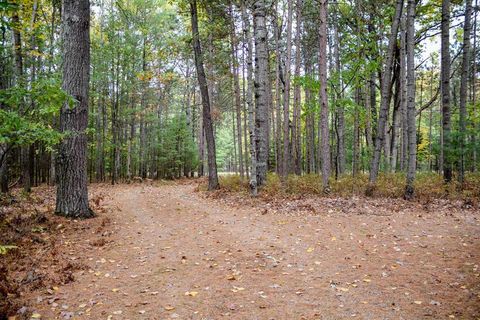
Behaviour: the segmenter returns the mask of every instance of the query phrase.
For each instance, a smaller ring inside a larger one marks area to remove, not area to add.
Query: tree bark
[[[255,136],[257,171],[257,184],[260,188],[266,182],[268,154],[268,103],[267,95],[268,68],[266,16],[266,5],[264,0],[256,0],[253,5],[254,27],[255,51],[255,82],[254,86],[255,90]]]
[[[328,0],[320,0],[319,23],[319,66],[320,88],[319,96],[320,104],[320,119],[321,141],[321,157],[322,161],[321,165],[322,171],[322,183],[324,192],[329,192],[330,159],[330,147],[329,136],[328,115],[329,113],[328,108],[327,85],[327,16]]]
[[[1,143],[0,146],[0,193],[8,193],[9,189],[8,182],[8,162],[7,162],[9,150],[9,146],[5,143]],[[7,59],[4,54],[4,50],[0,50],[0,90],[4,90],[8,88],[7,64],[6,66]],[[7,108],[0,100],[0,110]],[[5,32],[2,35],[2,46],[5,42]]]
[[[314,96],[310,87],[307,85],[305,89],[305,102],[307,106],[306,123],[306,137],[307,169],[307,173],[313,173],[316,171],[315,162],[315,114],[312,109],[314,104]],[[307,77],[311,77],[313,67],[312,66],[311,51],[307,49],[304,57],[305,75]]]
[[[203,114],[203,122],[206,140],[207,142],[207,152],[209,176],[208,190],[214,190],[219,188],[216,159],[215,141],[211,116],[209,95],[207,82],[203,62],[203,57],[201,49],[198,27],[197,8],[197,4],[196,0],[190,0],[193,43],[197,76],[200,88],[202,100]]]
[[[475,120],[471,121],[472,131],[471,138],[471,142],[473,146],[472,161],[472,171],[475,172],[478,170],[477,155],[478,150],[477,141],[477,136],[478,132],[477,125]],[[476,104],[476,84],[477,64],[473,62],[472,73],[472,78],[471,85],[472,95],[473,115],[473,119],[477,119],[477,112],[478,108]],[[475,62],[475,60],[477,49],[477,11],[479,10],[475,10],[473,22],[473,45],[472,56]],[[475,8],[478,8],[478,0],[475,0]]]
[[[284,177],[288,175],[290,172],[291,165],[290,161],[291,157],[290,148],[290,116],[289,112],[290,102],[290,90],[291,68],[292,44],[292,34],[293,12],[293,0],[287,0],[287,43],[286,54],[285,77],[285,87],[283,99],[283,147],[282,168],[281,172]]]
[[[281,76],[281,67],[280,38],[281,28],[278,24],[278,19],[277,15],[279,11],[278,8],[278,1],[274,2],[276,6],[273,23],[273,30],[275,42],[275,109],[276,114],[275,119],[276,123],[276,127],[274,127],[276,132],[275,137],[275,157],[276,171],[278,175],[283,175],[282,171],[283,167],[281,147],[282,137],[281,105],[281,95],[282,89]]]
[[[240,177],[243,179],[245,173],[243,157],[242,136],[241,107],[240,89],[239,80],[238,64],[237,49],[237,37],[235,33],[235,28],[233,10],[232,5],[230,5],[231,19],[231,39],[232,61],[232,68],[234,84],[235,107],[236,119],[236,130],[238,150],[238,154]]]
[[[343,103],[338,101],[343,97],[341,93],[337,91],[337,106],[336,104],[338,122],[336,127],[337,137],[337,169],[338,175],[342,175],[344,173],[346,164],[345,153],[345,124],[344,107]],[[339,88],[342,88],[341,72],[340,49],[340,40],[338,28],[338,7],[335,14],[334,31],[334,52],[335,68],[337,75],[339,83]]]
[[[407,11],[407,23],[406,44],[407,66],[407,108],[408,130],[408,162],[405,195],[405,199],[410,200],[414,198],[414,184],[416,169],[416,159],[417,147],[416,138],[415,117],[416,113],[415,106],[415,63],[414,59],[415,33],[415,14],[416,0],[408,0]]]
[[[90,38],[89,34],[90,18],[90,6],[88,0],[82,0],[68,1],[64,0],[62,8],[63,44],[63,78],[62,89],[74,99],[74,103],[65,102],[60,112],[60,132],[69,132],[60,144],[57,158],[58,178],[56,208],[55,213],[72,218],[88,218],[95,215],[88,205],[87,178],[87,161],[86,157],[87,147],[87,137],[85,131],[87,127],[88,115],[89,76],[90,60]]]
[[[451,119],[450,100],[450,54],[449,50],[450,42],[449,40],[450,34],[449,30],[450,26],[450,0],[442,0],[441,41],[441,81],[442,103],[442,111],[443,153],[443,157],[442,161],[443,165],[443,175],[445,182],[449,183],[452,179],[452,162],[451,155],[452,149],[450,132],[451,128],[450,117]]]
[[[303,0],[297,0],[296,9],[296,23],[295,54],[295,77],[293,111],[292,141],[292,150],[294,162],[294,172],[297,176],[301,174],[301,160],[302,156],[301,147],[301,88],[299,82],[301,63],[301,39],[302,17],[302,12]]]
[[[400,116],[402,120],[401,123],[401,134],[400,165],[400,169],[403,173],[407,167],[408,151],[408,130],[407,99],[407,84],[406,75],[407,71],[406,52],[406,22],[405,18],[402,18],[402,25],[400,45],[400,96]]]
[[[460,104],[459,108],[460,118],[460,152],[459,171],[458,180],[462,187],[463,187],[465,177],[466,139],[466,129],[467,107],[466,109],[468,95],[467,91],[468,87],[468,81],[470,66],[470,40],[471,26],[472,4],[472,0],[466,0],[465,15],[464,30],[462,64],[461,77],[460,92]]]
[[[369,178],[369,186],[367,187],[366,194],[370,195],[373,193],[378,175],[381,153],[385,138],[385,127],[386,127],[388,111],[391,94],[391,89],[393,66],[393,61],[397,39],[397,35],[403,8],[403,0],[396,0],[396,7],[394,17],[392,21],[391,33],[389,39],[388,48],[386,58],[385,69],[383,73],[381,85],[381,102],[374,149],[373,156],[371,162]]]
[[[247,52],[246,58],[247,68],[247,87],[246,100],[248,108],[248,118],[249,128],[250,146],[251,166],[250,173],[250,182],[249,180],[250,191],[253,196],[257,196],[257,165],[256,161],[257,157],[256,152],[255,123],[253,95],[253,46],[250,28],[250,21],[247,15],[245,4],[245,0],[241,0],[241,7],[244,32],[244,37],[247,42],[246,46]]]
[[[14,48],[15,70],[16,81],[16,85],[20,87],[25,87],[24,70],[22,43],[22,36],[20,30],[20,21],[17,10],[13,12],[12,19],[13,42]],[[25,192],[30,192],[32,183],[31,179],[30,154],[30,150],[29,146],[22,146],[20,149],[20,155],[21,173],[22,171],[21,180],[22,184]],[[24,113],[25,105],[19,105],[20,113]]]

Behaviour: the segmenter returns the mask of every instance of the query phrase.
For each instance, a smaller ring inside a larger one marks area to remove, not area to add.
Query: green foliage
[[[184,115],[179,116],[177,115],[172,118],[166,120],[159,132],[160,142],[158,146],[158,150],[160,155],[158,163],[161,172],[160,176],[167,178],[175,178],[180,176],[181,172],[188,172],[198,166],[197,154],[191,131],[187,125],[186,118]]]
[[[16,249],[19,247],[12,245],[0,245],[0,255],[4,255],[10,250]]]
[[[0,121],[2,125],[0,128],[0,143],[4,143],[15,146],[23,146],[31,144],[35,142],[42,142],[51,147],[58,143],[61,137],[60,133],[53,129],[48,125],[41,122],[35,122],[34,120],[23,117],[14,111],[10,111],[0,110]]]
[[[45,80],[43,79],[32,83],[30,90],[19,86],[0,91],[0,102],[7,108],[0,110],[0,122],[2,125],[0,128],[0,143],[5,143],[12,146],[25,146],[37,142],[41,142],[45,144],[47,148],[51,148],[60,141],[62,135],[57,131],[51,127],[50,123],[52,117],[58,114],[63,103],[72,101],[70,97],[63,92],[55,80]]]

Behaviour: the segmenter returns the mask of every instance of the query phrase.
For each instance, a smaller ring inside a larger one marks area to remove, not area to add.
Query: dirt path
[[[428,216],[407,209],[390,216],[364,215],[333,215],[328,212],[310,216],[262,214],[261,210],[253,208],[245,209],[222,205],[203,198],[193,191],[193,185],[179,185],[153,186],[116,186],[107,205],[113,208],[111,228],[114,234],[107,236],[113,241],[104,246],[93,246],[84,252],[72,252],[72,256],[84,254],[88,268],[75,275],[76,281],[46,292],[33,307],[44,319],[63,318],[88,319],[406,319],[477,319],[480,315],[480,283],[479,278],[480,226],[475,212],[459,212],[448,216],[433,213]],[[87,234],[84,241],[91,241]]]

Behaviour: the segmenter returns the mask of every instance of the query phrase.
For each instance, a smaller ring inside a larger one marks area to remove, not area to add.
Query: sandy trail
[[[327,212],[309,216],[262,214],[261,210],[254,208],[239,209],[236,205],[226,206],[204,198],[193,191],[194,185],[172,185],[158,186],[136,185],[114,187],[107,205],[112,207],[110,243],[102,247],[90,246],[82,252],[71,253],[77,256],[81,255],[88,268],[75,275],[76,281],[48,293],[33,306],[44,319],[60,318],[89,319],[373,319],[440,319],[444,318],[477,319],[480,305],[479,257],[480,249],[478,213],[457,213],[450,216],[414,212],[406,210],[388,216],[366,215],[332,215]],[[89,235],[85,235],[85,242],[90,242]]]

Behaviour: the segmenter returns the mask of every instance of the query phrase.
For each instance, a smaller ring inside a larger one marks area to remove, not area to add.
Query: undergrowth
[[[417,173],[415,184],[415,198],[420,200],[437,199],[448,199],[452,200],[459,199],[480,199],[480,173],[475,173],[467,174],[463,190],[457,181],[453,181],[449,184],[445,184],[442,176],[434,173],[425,172]],[[261,194],[268,196],[293,196],[310,195],[325,196],[323,189],[321,178],[319,175],[311,174],[301,176],[293,175],[288,176],[283,183],[279,176],[275,174],[268,174],[266,183],[261,189]],[[350,197],[353,196],[364,196],[368,183],[368,174],[360,174],[354,177],[350,175],[343,175],[336,180],[330,179],[330,187],[331,191],[328,196]],[[403,198],[405,187],[405,174],[401,173],[381,173],[378,178],[374,193],[374,197],[399,198]],[[220,184],[223,191],[230,192],[235,192],[248,193],[248,182],[246,178],[242,180],[238,175],[220,176]]]

